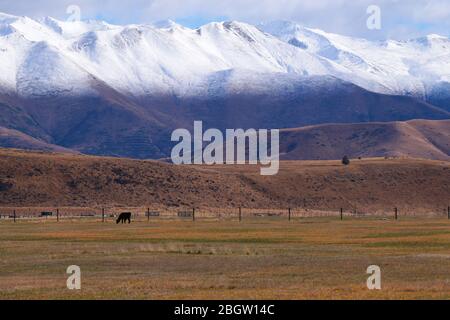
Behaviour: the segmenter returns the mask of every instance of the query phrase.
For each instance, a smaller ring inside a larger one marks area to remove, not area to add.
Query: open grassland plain
[[[7,299],[405,299],[450,299],[450,221],[442,218],[406,217],[397,221],[372,217],[364,218],[350,218],[340,221],[334,217],[294,219],[290,222],[276,218],[252,218],[240,223],[236,221],[177,221],[157,220],[135,222],[129,225],[117,225],[112,221],[102,223],[97,220],[66,220],[58,222],[52,220],[0,221],[0,299]],[[371,265],[381,266],[382,290],[368,290],[366,268]],[[71,265],[78,265],[81,269],[81,290],[68,290],[66,268]]]

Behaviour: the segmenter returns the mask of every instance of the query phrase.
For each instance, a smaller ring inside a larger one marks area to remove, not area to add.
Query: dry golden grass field
[[[10,220],[0,220],[0,299],[254,299],[450,299],[450,221],[444,218],[404,217],[398,221],[373,217],[363,218],[348,218],[341,221],[335,217],[285,219],[255,217],[241,222],[205,220],[196,221],[164,220],[141,221],[126,225],[117,225],[112,221],[102,223],[96,219],[72,220],[21,220],[15,223]],[[375,264],[382,268],[382,291],[371,291],[366,288],[367,266]],[[70,265],[81,266],[82,288],[78,292],[66,289],[66,268]]]

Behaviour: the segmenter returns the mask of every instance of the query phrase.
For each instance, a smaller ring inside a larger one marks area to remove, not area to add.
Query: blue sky
[[[132,23],[146,23],[160,20],[171,19],[189,27],[196,27],[211,21],[236,20],[255,24],[263,21],[280,20],[288,20],[295,21],[305,26],[322,29],[326,31],[372,39],[384,39],[388,38],[399,39],[412,38],[432,33],[450,36],[450,0],[289,0],[130,0],[126,1],[110,0],[0,0],[0,11],[7,13],[19,15],[25,15],[35,18],[50,16],[63,20],[68,17],[66,10],[69,5],[76,5],[80,7],[82,19],[96,18],[119,24]],[[369,5],[378,5],[381,10],[381,30],[370,30],[365,26],[368,15],[366,11]]]

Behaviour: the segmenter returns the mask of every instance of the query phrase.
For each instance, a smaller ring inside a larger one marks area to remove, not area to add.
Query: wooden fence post
[[[450,221],[450,206],[448,206],[447,211],[448,218]]]
[[[242,220],[242,209],[243,208],[239,207],[239,222],[243,221]]]
[[[194,222],[195,220],[195,208],[193,208],[192,212],[192,216]]]
[[[291,221],[291,208],[288,208],[288,221]]]
[[[105,210],[106,209],[102,208],[102,223],[106,222],[105,221]]]
[[[395,208],[395,220],[398,220],[398,208]]]
[[[14,208],[13,212],[14,224],[16,221],[16,211]]]
[[[340,219],[342,222],[343,218],[343,208],[341,208],[340,211]]]
[[[59,222],[59,208],[56,209],[57,218],[57,222]]]
[[[150,217],[150,208],[147,208],[147,220],[149,223]]]

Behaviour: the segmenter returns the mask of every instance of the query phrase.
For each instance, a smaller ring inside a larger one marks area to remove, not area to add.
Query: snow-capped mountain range
[[[374,42],[342,36],[304,27],[291,22],[271,22],[255,26],[238,22],[211,23],[196,29],[187,28],[168,20],[152,24],[119,26],[100,21],[63,22],[50,18],[37,20],[0,13],[0,146],[33,146],[41,150],[73,150],[91,154],[145,158],[161,158],[169,156],[172,145],[170,134],[176,128],[190,128],[195,120],[202,120],[206,126],[216,128],[288,128],[331,123],[341,124],[402,121],[416,119],[441,120],[450,119],[450,39],[436,35],[407,41],[392,41]],[[367,137],[387,137],[378,130],[363,133],[362,140],[368,143],[362,149],[374,144]],[[382,149],[375,149],[373,156],[386,154]],[[317,133],[302,135],[317,139]],[[346,145],[346,141],[331,144]],[[438,140],[448,141],[445,136]]]
[[[329,75],[355,84],[373,92],[424,97],[434,88],[450,82],[450,40],[445,37],[434,35],[408,41],[392,41],[374,42],[342,36],[314,29],[306,28],[291,22],[272,22],[255,26],[238,22],[211,23],[196,29],[190,29],[170,21],[148,25],[136,25],[118,26],[99,21],[65,22],[47,18],[37,21],[29,18],[0,14],[0,87],[4,90],[12,90],[23,96],[54,94],[77,94],[89,92],[91,79],[100,80],[120,92],[137,96],[165,92],[181,95],[198,95],[208,88],[210,80],[227,71],[234,71],[234,77],[243,74],[282,73],[301,76],[318,76]]]

